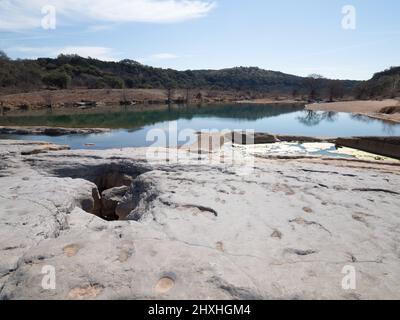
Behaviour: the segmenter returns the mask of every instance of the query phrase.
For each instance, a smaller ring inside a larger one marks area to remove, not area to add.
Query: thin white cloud
[[[97,32],[106,30],[110,30],[114,27],[112,25],[108,25],[102,24],[104,25],[93,25],[89,26],[86,30],[86,32]]]
[[[32,10],[34,8],[28,3],[24,9],[24,2],[19,0],[11,1],[13,0],[2,0],[0,3],[0,31],[16,31],[40,27],[41,23],[41,19],[40,15],[41,11],[37,12]]]
[[[154,54],[144,57],[136,57],[135,60],[143,64],[150,64],[159,62],[172,60],[179,59],[180,59],[186,56],[182,55],[177,55],[172,53],[168,53],[167,52],[163,53],[158,53]]]
[[[65,47],[58,50],[57,55],[60,54],[76,54],[83,57],[89,57],[94,58],[105,61],[112,61],[119,60],[113,56],[115,54],[113,50],[113,49],[105,47],[78,46],[77,47],[71,46],[67,46],[69,47]]]
[[[4,50],[7,52],[12,52],[30,54],[36,54],[47,53],[52,50],[52,48],[46,47],[11,47]]]
[[[131,21],[142,22],[166,23],[183,21],[191,19],[203,17],[215,6],[214,2],[195,0],[116,0],[84,0],[87,2],[96,3],[89,7],[88,15],[95,18],[107,21],[123,21],[127,22]]]
[[[20,53],[24,54],[27,58],[50,57],[55,57],[61,54],[76,54],[85,58],[89,57],[94,58],[105,61],[118,61],[117,54],[112,48],[105,47],[89,46],[68,46],[60,48],[50,47],[12,47],[5,50],[8,53]]]
[[[45,6],[52,5],[56,8],[57,16],[57,23],[59,24],[62,18],[73,19],[88,23],[92,21],[115,22],[140,22],[167,23],[178,22],[203,17],[209,13],[216,5],[214,1],[204,0],[60,0],[56,1],[52,0],[0,0],[0,31],[17,31],[31,29],[40,27],[43,16],[41,9]]]
[[[149,59],[150,60],[170,60],[180,58],[176,55],[171,53],[158,53],[160,54],[155,54],[150,56]]]

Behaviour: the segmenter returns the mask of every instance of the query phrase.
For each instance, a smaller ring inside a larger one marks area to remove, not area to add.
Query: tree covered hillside
[[[376,73],[371,80],[363,82],[356,87],[356,96],[363,99],[372,98],[394,98],[400,96],[400,67],[393,67],[389,69],[382,72]]]
[[[10,89],[23,92],[48,88],[54,89],[85,88],[93,89],[112,88],[118,89],[125,88],[155,88],[159,89],[178,88],[182,89],[186,88],[220,90],[242,90],[275,94],[283,94],[296,96],[305,95],[314,99],[320,97],[338,98],[352,91],[357,82],[353,81],[336,81],[315,77],[304,78],[279,72],[265,70],[254,67],[241,67],[218,70],[196,70],[178,71],[170,69],[162,69],[144,65],[132,60],[123,60],[119,62],[107,62],[89,58],[85,58],[75,55],[60,55],[56,59],[46,58],[41,58],[34,60],[11,60],[4,53],[0,53],[0,86],[3,90]]]

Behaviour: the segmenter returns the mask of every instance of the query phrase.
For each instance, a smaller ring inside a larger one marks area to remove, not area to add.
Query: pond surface
[[[0,138],[48,141],[55,143],[70,145],[72,149],[80,149],[85,148],[98,149],[153,146],[162,146],[165,139],[171,146],[184,144],[194,139],[194,132],[206,129],[225,130],[248,130],[277,134],[330,137],[363,136],[400,136],[400,124],[393,123],[345,113],[321,112],[316,112],[304,110],[304,106],[287,104],[283,105],[226,104],[222,105],[186,106],[152,106],[106,107],[87,110],[65,110],[33,112],[0,116],[0,126],[49,126],[91,128],[112,128],[111,132],[99,134],[83,135],[71,135],[54,137],[37,135],[4,135]],[[178,142],[174,135],[175,127],[182,138]],[[158,136],[158,139],[146,139],[147,135]],[[161,137],[158,128],[165,132],[165,138]]]

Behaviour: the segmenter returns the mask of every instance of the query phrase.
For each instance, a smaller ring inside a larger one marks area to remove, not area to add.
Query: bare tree
[[[342,83],[338,80],[331,80],[329,84],[329,98],[331,102],[338,98],[343,98],[344,93],[343,91],[343,87]]]
[[[53,101],[51,92],[49,91],[44,91],[42,94],[43,102],[44,100],[44,105],[48,108],[52,109],[53,105]]]
[[[203,101],[203,96],[201,92],[200,92],[196,95],[196,99],[199,100],[200,103],[204,102]]]
[[[167,92],[167,102],[168,104],[172,104],[173,103],[173,99],[174,91],[172,88],[173,87],[168,87]]]
[[[191,101],[190,96],[190,88],[186,88],[186,104],[190,104],[190,99]]]
[[[399,95],[398,94],[400,89],[400,75],[398,74],[393,76],[393,81],[391,90],[390,94],[392,98],[394,98]]]
[[[325,78],[321,75],[317,74],[310,74],[306,79],[305,77],[304,83],[308,91],[309,100],[316,100],[320,93],[319,92],[321,80]]]
[[[122,89],[121,96],[122,100],[121,100],[120,104],[124,105],[128,105],[131,103],[129,103],[127,91],[125,87]]]

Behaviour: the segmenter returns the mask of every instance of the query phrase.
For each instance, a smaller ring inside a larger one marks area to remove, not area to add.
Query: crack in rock
[[[183,205],[180,207],[187,208],[196,208],[202,212],[207,212],[211,213],[216,217],[218,217],[218,213],[214,209],[207,207],[199,205],[185,204],[187,205]]]
[[[193,209],[191,208],[197,209],[202,212],[208,212],[215,216],[216,217],[218,217],[218,212],[212,208],[200,205],[190,204],[183,204],[173,203],[164,199],[160,199],[160,202],[165,205],[169,207],[178,208]]]
[[[352,191],[367,192],[378,192],[391,194],[396,195],[400,195],[400,193],[393,191],[385,189],[381,189],[367,188],[355,188],[357,189],[352,189]]]
[[[326,228],[321,224],[317,222],[313,221],[309,221],[302,218],[297,218],[295,219],[289,220],[289,223],[295,223],[299,225],[304,225],[309,226],[314,225],[329,233],[331,235],[333,234]]]
[[[262,300],[265,298],[264,297],[250,289],[242,287],[240,287],[230,284],[222,279],[218,277],[214,277],[209,280],[210,283],[215,285],[220,289],[221,289],[227,293],[233,298],[231,299],[242,300]]]
[[[310,250],[304,250],[298,249],[288,248],[284,250],[284,253],[293,254],[300,256],[306,256],[311,255],[319,252],[316,250],[308,249]]]
[[[339,175],[347,177],[357,177],[357,175],[351,174],[347,174],[334,171],[326,171],[318,170],[304,169],[300,169],[301,171],[309,173],[319,173],[332,174]]]

